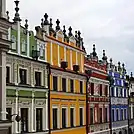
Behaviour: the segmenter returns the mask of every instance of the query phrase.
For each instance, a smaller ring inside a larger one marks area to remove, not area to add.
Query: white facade
[[[11,114],[19,114],[24,120],[24,117],[27,122],[27,127],[29,128],[25,131],[28,132],[34,132],[38,133],[36,128],[39,123],[37,123],[37,119],[38,117],[36,113],[37,110],[41,110],[42,111],[41,115],[42,119],[41,121],[42,125],[42,133],[43,131],[47,133],[48,133],[48,71],[47,64],[35,61],[30,59],[8,54],[6,62],[8,67],[10,68],[9,70],[10,81],[8,85],[7,83],[7,109],[10,109],[11,111],[10,115]],[[14,117],[11,119],[15,122],[12,123],[12,133],[20,133],[22,130],[22,122],[20,121],[19,123],[15,121],[15,117]],[[27,70],[27,84],[20,84],[20,82],[19,69],[23,69]],[[35,84],[35,71],[41,72],[41,86],[36,87]],[[24,110],[24,112],[26,112],[26,114],[24,113],[20,113]],[[26,127],[25,124],[24,127]]]

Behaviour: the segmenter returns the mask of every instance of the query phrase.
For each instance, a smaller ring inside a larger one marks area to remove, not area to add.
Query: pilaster
[[[0,50],[0,90],[1,88],[0,93],[0,108],[1,110],[0,113],[1,111],[0,116],[0,120],[6,120],[6,102],[5,104],[6,100],[6,51]]]

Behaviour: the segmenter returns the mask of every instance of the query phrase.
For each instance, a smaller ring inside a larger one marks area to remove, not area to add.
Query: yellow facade
[[[46,42],[47,40],[46,47],[46,59],[51,65],[50,87],[50,123],[51,133],[58,134],[85,134],[86,132],[86,127],[85,129],[86,121],[86,77],[84,74],[84,58],[85,52],[81,48],[76,46],[76,42],[74,37],[69,37],[69,42],[64,42],[64,38],[63,34],[61,30],[57,31],[56,32],[56,37],[53,36],[53,33],[50,37],[49,33],[46,37]],[[54,124],[54,120],[53,118],[54,114],[53,110],[55,107],[58,111],[57,118],[57,129],[53,128]],[[62,120],[63,122],[62,113],[62,108],[66,108],[66,127],[63,128],[63,127]],[[75,126],[71,127],[70,112],[71,107],[72,108],[74,109],[74,122],[73,120],[74,125]],[[61,67],[61,63],[62,61],[66,61],[68,63],[68,67],[64,71]],[[53,86],[54,82],[53,78],[56,77],[57,81],[57,85],[58,87],[56,91],[54,91],[54,87]],[[77,73],[73,70],[73,65],[79,65],[80,69]],[[63,78],[67,79],[66,80],[66,91],[63,91],[62,87],[63,85]],[[81,125],[80,124],[80,109],[84,110],[83,111],[82,118],[81,120],[83,121]],[[71,79],[73,82],[73,92],[71,92]],[[82,93],[80,93],[80,82],[82,82]]]

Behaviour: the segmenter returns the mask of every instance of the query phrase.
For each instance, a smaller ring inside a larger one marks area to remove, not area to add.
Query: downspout
[[[109,115],[110,127],[110,134],[112,134],[112,118],[111,120],[112,116],[111,111],[112,110],[111,105],[111,83],[109,86],[109,95],[110,93],[109,98],[109,102],[110,100],[109,105]]]
[[[51,109],[50,104],[50,76],[51,72],[50,65],[48,62],[48,124],[49,134],[51,134],[51,130],[50,125],[51,123],[50,118],[51,120],[50,115],[50,107]]]
[[[86,78],[87,76],[86,85],[86,118],[87,116],[86,121],[86,134],[88,134],[88,121],[89,117],[88,112],[89,108],[88,107],[88,90],[87,92],[88,88],[88,83],[89,79],[87,75]]]
[[[86,134],[88,134],[89,128],[89,120],[88,122],[89,118],[89,111],[88,98],[88,86],[89,80],[91,76],[91,74],[87,74],[89,75],[86,75],[87,79],[86,84],[86,118],[87,116],[86,121]]]

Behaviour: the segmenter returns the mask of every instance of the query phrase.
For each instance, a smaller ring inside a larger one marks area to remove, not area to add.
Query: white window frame
[[[27,43],[25,39],[23,38],[21,41],[21,52],[26,52],[27,44],[26,46]]]
[[[59,88],[60,82],[59,84],[60,78],[60,77],[56,75],[52,75],[52,90],[53,88],[53,77],[57,77],[57,82],[58,80],[57,85],[57,91],[58,91],[62,90]],[[53,89],[53,91],[54,91],[54,90]]]
[[[85,125],[85,124],[84,120],[85,122],[84,117],[84,106],[80,106],[79,108],[79,112],[80,112],[80,108],[82,108],[83,116],[83,125]],[[80,113],[78,114],[80,115]],[[80,118],[80,116],[78,117]],[[80,119],[78,120],[80,121]],[[80,124],[80,122],[78,123]]]
[[[18,83],[20,83],[20,77],[19,70],[21,69],[25,69],[26,71],[27,78],[26,82],[28,83],[25,84],[29,84],[29,80],[28,82],[29,79],[28,80],[29,76],[28,68],[19,66],[18,69]]]
[[[43,82],[44,78],[43,80],[44,76],[43,70],[40,70],[34,69],[34,86],[36,83],[35,76],[35,72],[40,72],[41,74],[41,86],[44,86],[44,80]]]
[[[75,110],[76,112],[75,107],[70,107],[70,109],[73,108],[73,112],[74,120],[73,119],[74,123],[73,121],[74,125],[75,127],[76,125],[76,116],[75,112],[76,114]],[[71,128],[71,123],[70,126]],[[71,122],[71,121],[70,120],[70,122]]]
[[[68,107],[64,106],[62,106],[61,111],[61,120],[62,118],[62,109],[66,109],[66,128],[69,126],[68,121]],[[61,124],[62,126],[62,121]]]
[[[12,35],[11,38],[12,43],[11,46],[12,49],[15,50],[17,49],[17,39],[15,35]],[[14,38],[14,39],[13,40],[13,38]]]
[[[12,81],[12,68],[10,67],[13,67],[9,64],[6,64],[6,67],[9,67],[9,75],[10,75],[9,80],[10,84]],[[6,71],[6,73],[7,73],[7,72]]]
[[[61,77],[61,89],[62,87],[62,78],[66,79],[66,92],[68,92],[68,77]],[[60,90],[63,92],[63,89]]]
[[[53,127],[53,109],[57,109],[57,124],[57,128],[60,128],[60,114],[58,114],[60,111],[59,107],[57,106],[52,106],[52,129]]]

